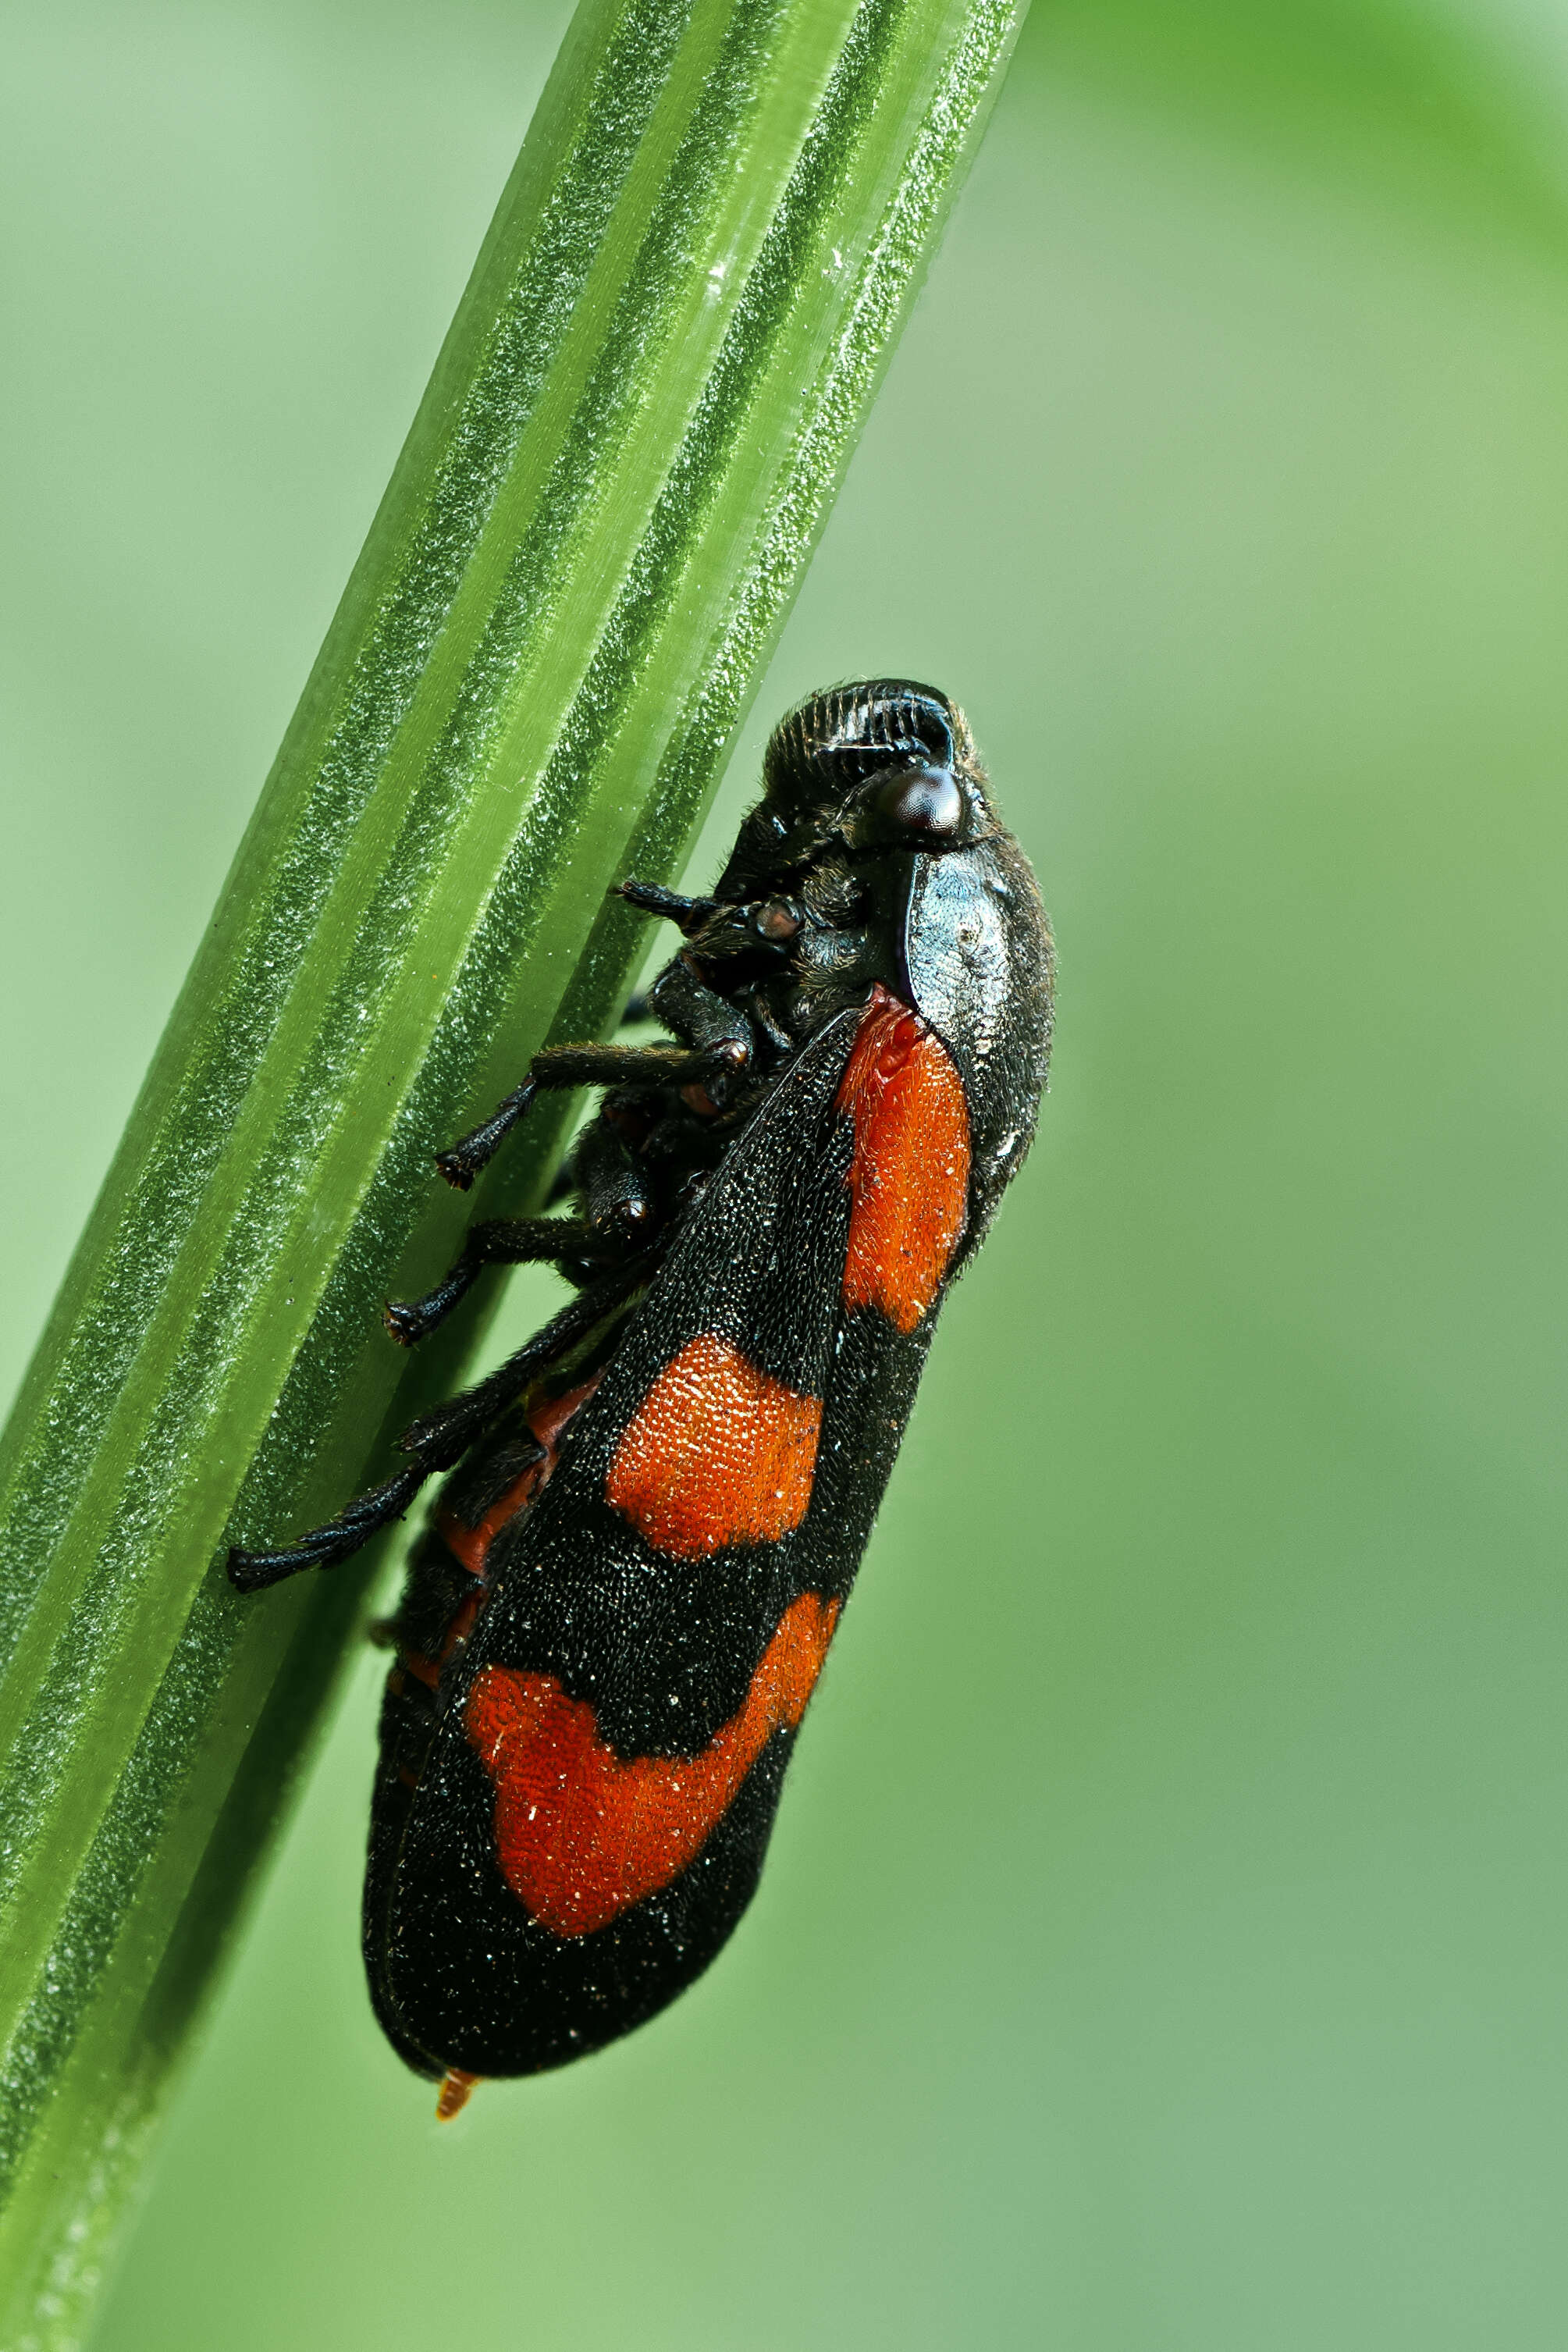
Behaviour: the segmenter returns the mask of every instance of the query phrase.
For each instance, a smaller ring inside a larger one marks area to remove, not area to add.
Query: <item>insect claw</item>
[[[469,1192],[475,1180],[476,1170],[458,1147],[453,1147],[434,1154],[434,1163],[443,1179],[452,1187],[461,1192]]]
[[[383,1324],[390,1337],[401,1346],[411,1347],[427,1336],[430,1326],[416,1302],[388,1300],[383,1307]]]

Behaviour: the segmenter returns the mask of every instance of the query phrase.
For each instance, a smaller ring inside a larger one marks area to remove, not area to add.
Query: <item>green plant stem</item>
[[[724,760],[1000,74],[1020,11],[999,0],[583,0],[389,488],[186,985],[14,1415],[0,1459],[0,1730],[5,1780],[0,1867],[0,2342],[74,2343],[105,2242],[224,1939],[357,1620],[364,1572],[351,1569],[242,1602],[221,1576],[225,1538],[276,1538],[387,1468],[386,1433],[455,1372],[475,1328],[407,1369],[376,1331],[379,1299],[443,1262],[468,1210],[432,1186],[431,1150],[504,1088],[546,1036],[601,1030],[623,988],[636,926],[604,893],[622,873],[670,871]],[[486,1187],[486,1208],[513,1206],[536,1190],[552,1137],[541,1128]]]

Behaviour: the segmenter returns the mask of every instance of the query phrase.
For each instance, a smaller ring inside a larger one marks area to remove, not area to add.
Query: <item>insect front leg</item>
[[[601,1086],[674,1087],[701,1083],[727,1070],[743,1066],[749,1054],[749,1045],[728,1037],[697,1050],[685,1051],[664,1046],[568,1045],[543,1048],[534,1058],[526,1077],[488,1118],[435,1158],[440,1173],[458,1190],[468,1189],[542,1089]]]
[[[617,894],[640,911],[674,922],[682,932],[689,936],[700,929],[716,910],[719,901],[710,897],[689,897],[653,884],[641,883],[628,877],[617,888]]]
[[[579,1188],[580,1180],[574,1167],[572,1155],[558,1167],[542,1204],[548,1211],[571,1196]],[[629,999],[620,1017],[620,1027],[624,1028],[642,1024],[652,1019],[648,992],[636,992]]]

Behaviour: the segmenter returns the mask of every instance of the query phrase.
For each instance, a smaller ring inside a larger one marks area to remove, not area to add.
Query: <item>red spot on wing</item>
[[[853,1118],[855,1139],[848,1181],[853,1200],[842,1291],[846,1308],[876,1306],[902,1332],[913,1331],[936,1297],[965,1225],[970,1168],[968,1109],[961,1080],[943,1045],[920,1019],[878,984],[869,1003],[840,1087],[837,1106]]]
[[[498,1531],[534,1500],[540,1484],[541,1463],[530,1464],[513,1485],[489,1507],[476,1525],[468,1527],[451,1510],[442,1513],[439,1523],[444,1539],[456,1559],[476,1577],[484,1577],[486,1553]]]
[[[710,1332],[691,1340],[664,1368],[621,1438],[607,1477],[606,1497],[656,1549],[677,1558],[701,1558],[727,1544],[775,1540],[799,1525],[810,1502],[822,1409],[821,1400],[796,1392],[760,1370],[729,1342]]]
[[[600,1739],[593,1706],[569,1697],[555,1676],[491,1664],[477,1674],[465,1706],[465,1729],[497,1788],[496,1838],[502,1875],[533,1918],[559,1937],[579,1937],[607,1925],[626,1908],[671,1883],[694,1860],[728,1808],[771,1733],[800,1724],[840,1614],[839,1604],[806,1593],[788,1608],[758,1666],[741,1707],[695,1758],[622,1759]]]

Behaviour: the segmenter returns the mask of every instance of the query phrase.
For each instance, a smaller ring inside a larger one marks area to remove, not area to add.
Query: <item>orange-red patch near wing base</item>
[[[800,1721],[832,1635],[840,1605],[806,1593],[788,1608],[755,1671],[742,1707],[693,1759],[642,1758],[623,1761],[600,1738],[593,1707],[568,1696],[555,1676],[488,1664],[476,1678],[463,1711],[465,1731],[497,1788],[496,1843],[505,1881],[535,1920],[560,1937],[580,1937],[605,1926],[629,1906],[669,1884],[695,1859],[732,1801],[772,1731]]]
[[[472,1528],[449,1510],[440,1516],[441,1531],[450,1551],[476,1577],[484,1577],[489,1546],[497,1533],[536,1499],[556,1467],[560,1442],[571,1420],[593,1394],[602,1375],[599,1372],[559,1396],[541,1398],[528,1412],[528,1426],[544,1450],[541,1458],[529,1465]]]
[[[849,1178],[852,1204],[843,1286],[846,1308],[875,1305],[902,1332],[913,1331],[936,1297],[965,1224],[970,1169],[969,1121],[962,1082],[943,1045],[916,1016],[879,985],[867,1006],[836,1100],[854,1118],[855,1140]]]
[[[531,1464],[474,1527],[467,1527],[454,1512],[442,1512],[439,1522],[444,1541],[456,1559],[476,1577],[483,1577],[488,1549],[497,1533],[533,1501],[539,1485],[542,1464]]]
[[[700,1559],[727,1544],[776,1540],[800,1524],[810,1501],[822,1410],[821,1400],[798,1393],[767,1375],[729,1342],[709,1332],[688,1342],[660,1374],[619,1443],[606,1482],[607,1499],[659,1549],[675,1558]]]
[[[486,1601],[489,1549],[497,1535],[535,1502],[559,1461],[559,1444],[569,1424],[594,1391],[602,1374],[596,1372],[591,1378],[559,1396],[542,1398],[528,1410],[527,1422],[544,1452],[472,1526],[451,1508],[439,1512],[436,1522],[447,1548],[476,1580],[475,1587],[455,1607],[444,1627],[435,1654],[428,1654],[405,1644],[389,1683],[395,1696],[401,1692],[400,1669],[436,1691],[444,1670],[468,1638]],[[410,1787],[417,1784],[405,1771],[402,1776]]]

